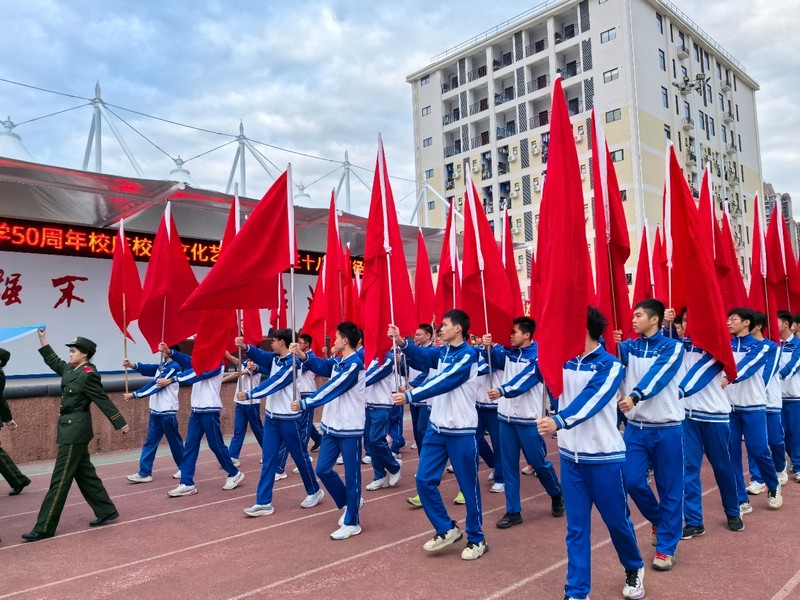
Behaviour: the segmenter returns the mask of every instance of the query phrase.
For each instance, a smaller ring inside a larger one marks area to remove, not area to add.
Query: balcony
[[[584,111],[583,105],[583,101],[579,99],[576,98],[567,100],[567,104],[569,116],[574,116]]]
[[[695,153],[694,152],[690,152],[686,154],[686,165],[688,166],[692,166],[696,165],[697,161],[697,158]]]
[[[561,76],[562,80],[566,80],[576,76],[581,73],[581,65],[579,61],[575,61],[567,64],[564,68],[558,69],[558,72]]]
[[[726,79],[721,82],[720,87],[720,88],[723,92],[727,92],[731,91],[731,83],[729,79]]]
[[[470,141],[470,148],[473,149],[489,144],[489,137],[488,132],[486,132],[477,137],[472,138]]]
[[[481,179],[484,180],[490,179],[492,176],[492,172],[490,168],[483,168],[481,171]]]
[[[694,122],[692,118],[687,117],[682,119],[682,126],[683,130],[687,131],[693,129],[695,126]]]
[[[726,111],[723,117],[725,123],[731,123],[735,121],[735,115],[730,111]]]
[[[507,126],[505,127],[496,127],[496,139],[498,140],[515,135],[516,133],[516,128]]]
[[[441,84],[441,88],[442,94],[446,93],[459,87],[459,82],[457,76],[452,76],[449,81]]]
[[[444,147],[444,157],[446,158],[454,156],[462,152],[460,140],[455,144],[448,146]]]
[[[685,44],[679,43],[676,48],[677,57],[682,60],[689,58],[690,54],[688,49]]]
[[[508,163],[506,162],[498,162],[498,175],[503,175],[508,173],[509,171]]]
[[[575,24],[571,24],[564,27],[562,31],[554,33],[555,44],[559,44],[567,40],[571,39],[575,37],[577,33],[577,27]]]
[[[473,104],[469,106],[469,115],[471,116],[476,114],[480,112],[488,110],[489,106],[488,102],[488,98],[484,98],[478,102]]]
[[[515,96],[513,89],[510,89],[501,94],[496,94],[494,102],[495,102],[495,106],[500,105],[506,102],[513,100]]]
[[[546,111],[529,119],[529,129],[533,129],[539,127],[548,125],[549,121],[550,111]]]
[[[738,149],[735,143],[731,143],[726,145],[726,152],[728,155],[732,155],[736,153]]]
[[[534,43],[530,45],[525,48],[525,56],[528,57],[538,53],[542,52],[548,48],[548,40],[545,38]]]
[[[452,113],[442,116],[442,124],[447,125],[459,121],[460,119],[459,111],[457,110]]]
[[[729,203],[729,211],[732,216],[737,217],[741,217],[742,215],[741,206],[739,202],[734,201]]]
[[[486,65],[485,65],[471,71],[467,74],[468,82],[472,82],[483,77],[487,75],[487,69]]]
[[[510,66],[513,62],[512,52],[509,52],[502,55],[501,59],[494,59],[492,62],[493,66],[493,70],[496,71],[507,66]]]
[[[451,190],[455,188],[455,181],[452,179],[447,179],[445,182],[445,190]]]
[[[550,76],[545,74],[546,75],[541,75],[532,80],[527,83],[527,89],[528,93],[530,93],[547,88],[550,83]]]

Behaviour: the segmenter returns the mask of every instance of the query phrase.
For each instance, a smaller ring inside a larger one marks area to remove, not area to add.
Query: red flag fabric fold
[[[344,279],[347,274],[345,270],[345,261],[343,253],[339,230],[337,211],[335,203],[335,193],[332,191],[330,201],[326,243],[325,298],[325,315],[327,327],[326,333],[332,337],[335,335],[336,326],[344,320],[344,288],[345,284]]]
[[[696,211],[693,198],[685,180],[672,143],[668,141],[664,195],[664,228],[662,234],[664,249],[664,258],[667,266],[664,295],[661,299],[667,307],[679,310],[686,305],[688,274],[690,263],[688,259],[688,250],[689,246],[688,233],[685,227],[679,226],[676,211],[682,211],[687,194],[692,203],[692,208]]]
[[[434,313],[435,295],[429,259],[422,230],[418,231],[414,290],[417,313],[417,318],[418,324],[433,324],[435,321]]]
[[[583,255],[587,250],[583,191],[577,153],[560,77],[557,77],[553,89],[552,116],[548,157],[548,170],[541,203],[539,227],[538,268],[541,274],[540,319],[537,334],[540,367],[546,384],[553,395],[559,397],[563,390],[563,365],[584,351],[586,335],[586,315],[589,293],[588,286],[587,261]],[[565,268],[564,257],[571,257],[569,268]]]
[[[749,307],[768,315],[768,329],[763,336],[773,339],[778,338],[777,325],[769,316],[777,312],[777,304],[774,297],[773,287],[769,285],[768,274],[767,253],[764,223],[761,216],[763,208],[756,195],[753,202],[754,208],[753,239],[752,254],[752,268],[748,298]]]
[[[442,246],[437,281],[435,303],[436,321],[440,323],[445,312],[454,308],[460,308],[462,299],[461,288],[461,280],[458,265],[458,251],[456,235],[455,210],[451,202],[449,208]]]
[[[511,227],[511,218],[506,208],[503,220],[504,222],[501,254],[506,273],[508,279],[511,298],[510,309],[511,319],[523,316],[524,312],[521,290],[515,257],[513,243],[514,245]]]
[[[312,349],[318,356],[322,356],[322,349],[325,345],[325,329],[324,325],[325,317],[325,291],[324,289],[325,257],[323,257],[322,267],[312,294],[308,312],[305,320],[301,328],[301,332],[312,336]]]
[[[726,313],[734,308],[747,306],[747,295],[734,244],[733,236],[727,212],[723,212],[721,227],[715,228],[716,245],[717,252],[715,261],[716,271],[723,297]]]
[[[276,296],[276,307],[270,310],[270,324],[275,329],[283,329],[289,327],[287,318],[288,310],[288,301],[283,279],[283,274],[277,274],[272,282],[269,283],[273,292]]]
[[[142,289],[140,276],[124,232],[124,223],[121,219],[114,249],[108,293],[109,308],[113,319],[124,335],[133,340],[128,329],[129,324],[138,318],[141,306]]]
[[[645,299],[655,298],[655,295],[651,275],[652,267],[648,245],[647,225],[646,224],[642,231],[639,253],[638,256],[633,295],[633,305]],[[620,323],[620,327],[624,332],[630,325],[630,323]]]
[[[664,245],[661,238],[660,228],[656,228],[652,256],[652,265],[651,274],[656,298],[667,304],[667,270]]]
[[[533,248],[529,249],[530,265],[528,276],[529,276],[529,316],[534,319],[538,319],[539,280],[535,254]]]

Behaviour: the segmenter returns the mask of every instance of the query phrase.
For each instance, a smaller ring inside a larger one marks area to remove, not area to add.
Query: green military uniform
[[[22,491],[22,489],[31,483],[31,480],[21,472],[8,454],[0,446],[0,475],[5,479],[12,489],[11,495],[15,495]],[[7,349],[0,348],[0,429],[4,424],[13,420],[11,412],[7,402],[4,396],[4,391],[6,379],[2,367],[5,366],[10,358],[10,353]]]
[[[99,520],[116,513],[116,509],[89,459],[88,444],[93,437],[92,420],[90,412],[91,402],[95,403],[111,422],[117,430],[124,428],[127,424],[124,418],[102,388],[100,377],[94,366],[88,362],[78,366],[73,366],[60,359],[50,345],[38,349],[44,360],[53,371],[62,376],[62,397],[57,432],[58,453],[49,489],[41,506],[34,531],[50,536],[54,534],[70,489],[73,479],[77,482],[79,489]],[[90,355],[94,354],[96,346],[91,340],[79,337],[66,346],[74,346]]]

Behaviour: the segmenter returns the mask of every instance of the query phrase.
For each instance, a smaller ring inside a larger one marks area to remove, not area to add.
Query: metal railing
[[[541,75],[532,80],[527,83],[527,89],[528,93],[530,93],[543,89],[547,88],[550,84],[550,75]]]
[[[451,157],[458,154],[462,152],[460,143],[444,147],[444,157],[446,158]]]
[[[529,128],[532,129],[539,127],[549,125],[550,110],[546,114],[536,115],[529,119]]]
[[[548,48],[549,44],[548,40],[549,39],[545,38],[530,45],[525,48],[525,56],[528,57],[538,53],[542,52]]]
[[[501,94],[495,94],[495,105],[499,105],[512,100],[516,97],[513,90],[507,91]]]
[[[467,75],[468,81],[471,82],[483,77],[487,75],[487,69],[486,65],[477,68],[471,71]]]
[[[489,106],[488,103],[488,99],[483,99],[469,106],[469,115],[473,115],[483,111],[488,110]]]

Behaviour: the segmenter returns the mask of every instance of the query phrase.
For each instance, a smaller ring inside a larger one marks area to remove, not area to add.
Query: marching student
[[[354,323],[342,322],[337,327],[332,349],[334,354],[341,354],[341,357],[325,359],[309,355],[300,349],[298,344],[291,344],[289,351],[298,356],[311,372],[330,379],[308,398],[292,401],[291,410],[298,411],[324,406],[321,424],[323,435],[316,470],[317,475],[338,507],[345,509],[339,521],[339,529],[330,534],[333,540],[343,540],[361,533],[359,510],[363,500],[361,496],[361,439],[364,434],[365,412],[364,369],[363,362],[356,349],[361,339],[361,333]],[[333,468],[337,458],[341,453],[345,469],[345,483]]]
[[[788,312],[778,312],[779,317],[781,342],[780,372],[782,397],[782,421],[786,450],[795,471],[795,481],[800,483],[800,339],[796,336],[800,326],[800,313],[792,318]],[[790,316],[787,328],[786,315]]]
[[[409,409],[411,414],[414,439],[419,456],[421,452],[430,417],[430,405],[425,401],[410,404]],[[414,335],[414,342],[417,346],[424,347],[433,346],[433,326],[424,323],[419,325]],[[430,370],[419,371],[409,367],[409,388],[413,389],[423,384],[430,375]],[[418,493],[416,495],[407,499],[407,503],[416,508],[421,508],[422,506]]]
[[[636,304],[633,315],[633,327],[639,338],[621,341],[621,331],[615,331],[622,364],[628,369],[623,384],[625,396],[618,401],[618,407],[627,418],[624,439],[627,450],[624,468],[625,482],[629,495],[641,512],[652,524],[651,540],[657,549],[652,565],[655,570],[670,571],[675,563],[675,552],[683,531],[683,499],[684,477],[683,435],[682,422],[685,414],[678,395],[678,373],[682,364],[683,346],[678,340],[667,337],[660,332],[665,310],[663,303],[654,299],[645,299]],[[658,495],[657,499],[648,483],[648,470],[652,464]]]
[[[496,524],[498,528],[504,529],[522,523],[521,511],[519,458],[521,450],[527,462],[535,469],[541,483],[551,498],[551,513],[553,517],[562,517],[565,509],[560,485],[552,463],[546,458],[546,445],[536,426],[536,420],[544,416],[545,389],[541,375],[538,370],[538,348],[532,337],[535,331],[535,321],[528,317],[520,317],[514,320],[510,340],[510,349],[493,343],[491,335],[482,336],[484,347],[491,347],[491,360],[497,366],[503,366],[503,383],[487,392],[488,399],[497,403],[497,417],[499,428],[499,442],[502,447],[502,469],[505,474],[506,513]]]
[[[306,422],[307,431],[306,444],[309,440],[313,440],[313,444],[309,451],[314,452],[319,450],[322,437],[314,423],[314,410],[308,410],[303,412],[303,417]],[[298,380],[298,386],[301,396],[313,393],[317,388],[316,378],[313,372],[304,367]],[[314,355],[311,349],[313,338],[310,334],[302,333],[297,338],[297,342],[300,349],[308,354]]]
[[[416,477],[416,486],[426,515],[434,527],[435,536],[422,546],[427,551],[436,551],[462,539],[462,531],[448,514],[438,489],[446,464],[449,459],[466,502],[466,529],[468,542],[461,554],[463,560],[476,560],[489,550],[482,529],[482,508],[477,469],[478,450],[475,434],[478,421],[475,405],[478,352],[467,343],[470,323],[468,315],[463,310],[455,309],[444,313],[441,338],[444,346],[420,348],[402,338],[397,327],[390,324],[388,334],[403,351],[411,367],[419,370],[428,369],[435,373],[420,387],[391,395],[396,404],[432,399],[429,428],[426,434]]]
[[[742,440],[743,436],[748,455],[756,463],[768,489],[768,506],[773,509],[779,509],[783,501],[777,474],[771,457],[767,439],[766,409],[767,393],[763,374],[769,349],[763,342],[756,339],[751,332],[756,323],[755,312],[747,308],[735,308],[728,313],[728,328],[732,336],[732,350],[737,363],[737,376],[733,383],[723,374],[722,383],[732,407],[731,421],[730,453],[734,471],[741,515],[752,512],[744,481],[742,462]]]
[[[312,508],[320,502],[324,495],[314,475],[307,447],[307,435],[302,413],[294,412],[290,405],[300,397],[296,378],[300,377],[299,361],[287,350],[292,342],[292,330],[280,329],[273,333],[273,351],[276,355],[272,362],[270,376],[252,390],[236,392],[237,400],[258,400],[266,396],[261,472],[257,488],[256,504],[243,510],[247,516],[255,517],[273,514],[272,498],[275,479],[274,475],[280,446],[285,445],[298,467],[307,495],[301,504],[301,508]]]
[[[565,600],[588,600],[591,584],[591,527],[592,507],[596,506],[609,532],[620,562],[625,570],[625,583],[622,593],[625,598],[635,600],[644,597],[644,564],[638,548],[633,524],[630,519],[623,473],[626,449],[617,427],[617,407],[614,401],[624,377],[624,369],[619,360],[607,352],[599,341],[607,323],[606,318],[592,305],[588,309],[585,352],[563,365],[564,390],[559,400],[559,413],[552,417],[543,416],[537,420],[538,434],[546,436],[558,431],[558,440],[562,482],[567,522],[567,579],[565,587]]]
[[[261,418],[260,401],[251,399],[240,398],[238,392],[234,392],[235,411],[234,420],[234,431],[228,447],[233,464],[237,467],[240,465],[239,457],[247,431],[248,425],[252,431],[260,447],[262,447],[263,433],[263,426]],[[257,365],[251,361],[244,362],[240,365],[239,358],[226,351],[225,358],[238,369],[222,378],[223,383],[231,381],[240,381],[239,388],[243,392],[251,391],[260,384],[262,374]]]
[[[11,487],[10,496],[15,496],[20,494],[26,486],[30,484],[31,480],[21,472],[8,454],[0,447],[0,474]],[[0,429],[6,426],[12,431],[17,428],[17,424],[14,420],[7,401],[4,396],[6,377],[3,369],[7,364],[12,354],[4,348],[0,348]]]
[[[498,417],[497,413],[498,407],[497,402],[490,399],[487,395],[487,390],[496,389],[503,380],[503,370],[505,366],[505,356],[498,358],[492,357],[492,365],[488,361],[487,347],[479,342],[475,346],[479,353],[479,376],[485,377],[477,387],[476,406],[478,421],[476,436],[480,456],[491,470],[489,480],[492,484],[490,493],[503,493],[505,489],[505,483],[502,456],[502,445],[500,439]],[[485,438],[487,431],[491,442],[491,448]]]
[[[220,427],[220,415],[222,406],[220,393],[224,369],[222,362],[219,367],[197,375],[191,366],[191,356],[168,348],[163,342],[159,348],[181,366],[185,370],[172,376],[169,381],[192,385],[191,400],[191,410],[184,450],[184,454],[180,469],[180,485],[166,493],[171,497],[178,497],[196,494],[197,490],[193,480],[202,439],[205,435],[209,447],[216,457],[220,465],[228,475],[222,490],[232,490],[238,486],[244,478],[244,474],[235,467],[225,446]]]
[[[731,408],[721,384],[722,380],[723,365],[707,352],[692,343],[690,337],[684,337],[684,365],[686,372],[679,385],[679,394],[682,399],[685,413],[683,424],[685,464],[683,509],[685,522],[681,539],[686,540],[703,535],[705,531],[702,508],[701,468],[704,454],[712,467],[729,529],[735,532],[742,531],[744,526],[739,509],[735,479],[729,450]],[[688,323],[685,308],[681,319],[684,329]]]
[[[784,434],[781,419],[782,401],[781,382],[779,377],[781,348],[778,344],[764,337],[763,332],[767,327],[767,315],[755,311],[756,325],[753,329],[753,336],[758,340],[763,342],[768,348],[763,374],[767,395],[766,404],[767,438],[771,456],[776,470],[779,483],[783,486],[788,480],[788,475],[786,471],[786,450],[784,442]],[[765,492],[767,488],[756,462],[748,454],[748,462],[751,478],[751,482],[746,489],[748,494],[755,495]],[[783,319],[779,319],[779,328],[783,326]],[[790,316],[788,311],[781,311]]]
[[[168,352],[170,349],[163,345],[159,347],[161,358],[160,364],[133,363],[127,359],[123,359],[123,366],[135,370],[142,375],[154,377],[150,382],[135,392],[122,395],[125,400],[144,398],[149,398],[149,418],[147,435],[141,453],[138,472],[126,478],[133,483],[144,483],[153,481],[152,473],[153,464],[161,439],[166,436],[171,453],[178,470],[173,476],[173,480],[181,477],[180,468],[184,450],[184,443],[178,427],[177,413],[179,406],[179,385],[171,379],[182,370],[179,364],[170,359]]]
[[[395,358],[391,350],[381,362],[377,356],[371,363],[365,374],[366,415],[365,430],[369,438],[373,472],[373,481],[366,486],[366,491],[375,491],[383,488],[396,486],[401,477],[402,461],[395,457],[386,439],[390,429],[393,406],[391,396],[399,381],[395,381]]]

